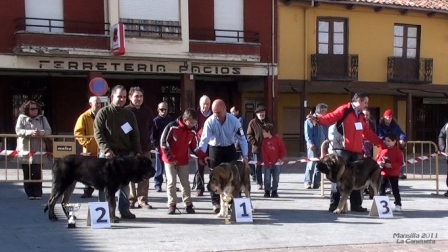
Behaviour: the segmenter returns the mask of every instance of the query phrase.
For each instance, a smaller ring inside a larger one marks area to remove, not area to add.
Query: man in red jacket
[[[191,198],[191,192],[189,178],[189,149],[193,150],[197,147],[198,142],[195,130],[194,130],[197,123],[197,115],[195,110],[190,108],[185,110],[182,116],[167,125],[162,134],[160,142],[160,146],[162,153],[162,159],[164,163],[167,181],[168,210],[168,214],[175,214],[177,200],[176,189],[176,176],[178,176],[182,187],[182,196],[185,207],[185,212],[189,214],[195,213]]]
[[[362,158],[362,152],[363,138],[365,138],[377,146],[381,146],[383,143],[378,137],[370,128],[366,122],[365,116],[362,112],[368,105],[369,99],[367,94],[363,93],[356,93],[353,97],[351,103],[349,103],[342,105],[332,112],[325,115],[314,118],[309,114],[307,118],[314,120],[319,124],[329,127],[331,125],[336,123],[335,132],[329,132],[329,134],[334,134],[335,136],[333,142],[331,144],[335,153],[343,158],[347,162],[353,162]],[[350,196],[351,211],[364,212],[368,210],[362,207],[362,201],[361,192],[358,190],[353,190]],[[335,184],[332,188],[329,211],[333,212],[336,209],[340,199],[340,194]]]

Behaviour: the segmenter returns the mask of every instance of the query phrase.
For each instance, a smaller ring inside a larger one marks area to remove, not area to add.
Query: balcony
[[[260,57],[260,47],[261,47],[259,35],[257,32],[230,30],[222,30],[216,29],[212,30],[200,29],[190,29],[190,53],[215,54],[221,54],[246,55]]]
[[[427,84],[432,83],[433,69],[433,58],[424,58],[410,59],[399,57],[388,57],[387,72],[387,76],[388,82],[402,83],[406,83]]]
[[[358,71],[359,57],[357,54],[339,55],[315,54],[311,54],[311,80],[332,81],[358,81]]]
[[[178,21],[165,21],[151,20],[129,19],[123,19],[119,20],[124,24],[124,26],[126,37],[152,38],[173,39],[181,40],[181,27]]]
[[[29,52],[28,48],[34,48],[33,51],[37,53],[40,49],[47,48],[61,48],[61,50],[65,50],[67,48],[93,49],[98,50],[110,50],[109,23],[88,23],[80,21],[73,21],[52,19],[30,18],[22,18],[16,19],[15,44],[15,53]]]

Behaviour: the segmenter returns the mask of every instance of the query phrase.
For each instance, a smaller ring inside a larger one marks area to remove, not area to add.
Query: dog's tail
[[[49,206],[47,203],[44,209],[44,213],[46,213],[48,211],[49,207]]]
[[[321,145],[321,157],[319,158],[322,158],[328,154],[327,151],[327,150],[329,146],[329,141],[328,139],[324,141],[323,141]]]

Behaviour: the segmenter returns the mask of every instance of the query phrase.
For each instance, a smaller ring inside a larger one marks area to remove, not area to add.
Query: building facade
[[[35,99],[40,102],[55,134],[71,134],[78,115],[87,109],[88,99],[92,94],[88,84],[94,77],[104,78],[110,88],[118,84],[128,87],[139,85],[145,92],[145,103],[155,110],[158,103],[164,100],[168,102],[170,115],[177,116],[187,107],[197,107],[200,96],[207,94],[211,99],[222,98],[229,107],[237,105],[246,117],[252,118],[253,112],[258,104],[266,104],[271,117],[275,117],[277,98],[277,69],[275,43],[276,18],[274,18],[277,2],[272,0],[93,0],[88,2],[65,0],[5,0],[0,2],[0,18],[4,32],[0,42],[0,133],[14,133],[14,122],[18,115],[18,108],[24,99]],[[114,45],[124,45],[124,54],[114,53]],[[122,23],[124,37],[117,36],[119,28]],[[258,93],[252,96],[253,89]]]
[[[284,137],[294,139],[295,148],[303,151],[305,147],[302,134],[304,118],[317,103],[324,102],[328,104],[331,111],[339,105],[350,101],[354,92],[367,92],[370,96],[369,105],[373,115],[378,120],[386,109],[392,109],[399,123],[410,139],[437,141],[438,132],[444,124],[448,110],[448,76],[445,71],[448,66],[446,54],[448,42],[444,31],[448,28],[448,3],[443,0],[421,1],[390,1],[348,0],[344,1],[328,0],[319,1],[315,0],[293,1],[280,1],[278,9],[279,21],[279,88],[282,96],[279,105],[279,127],[283,132]],[[296,115],[297,120],[291,122],[292,115]]]

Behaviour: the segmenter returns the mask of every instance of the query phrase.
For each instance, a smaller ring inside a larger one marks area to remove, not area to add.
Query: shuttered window
[[[214,0],[214,25],[216,36],[216,41],[223,42],[244,42],[244,32],[243,34],[244,26],[244,0]]]
[[[179,3],[179,0],[119,0],[119,9],[120,22],[124,23],[126,36],[135,37],[149,37],[172,38],[181,38]]]
[[[179,0],[119,0],[119,15],[121,19],[135,19],[146,20],[169,21],[175,21],[179,22],[180,13],[179,12]]]
[[[63,13],[63,0],[25,0],[26,30],[36,32],[49,32],[60,33],[64,32]]]

